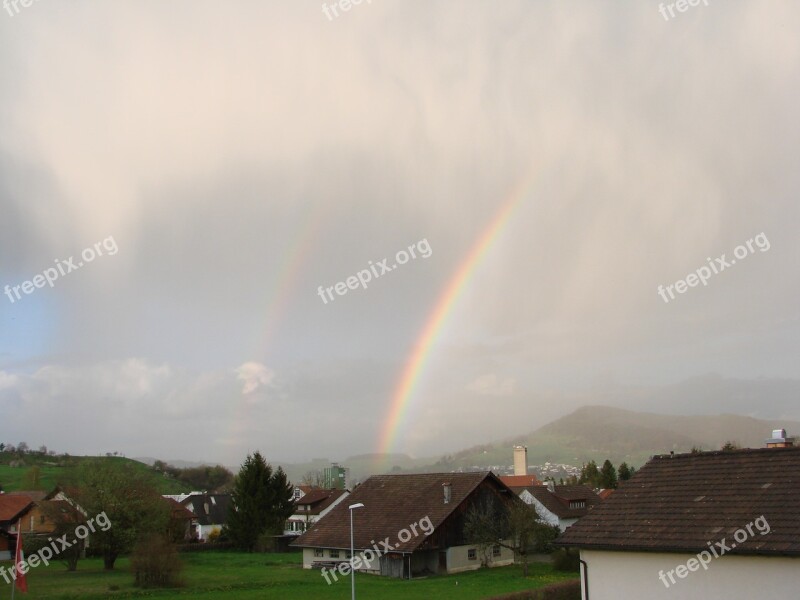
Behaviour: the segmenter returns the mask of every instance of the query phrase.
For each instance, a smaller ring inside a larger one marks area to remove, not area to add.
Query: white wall
[[[690,572],[682,579],[673,573],[675,584],[671,582],[666,573],[680,565],[686,565],[689,559],[697,557],[693,554],[648,553],[594,551],[581,551],[581,558],[588,563],[589,600],[618,600],[622,598],[644,598],[648,600],[718,600],[772,598],[797,598],[800,587],[800,558],[725,555],[711,560],[706,571],[700,566],[696,572]],[[669,588],[659,579],[659,571],[664,571]]]

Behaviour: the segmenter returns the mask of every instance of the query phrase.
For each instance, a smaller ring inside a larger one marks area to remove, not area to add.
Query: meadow
[[[181,554],[185,564],[183,575],[184,586],[176,589],[144,590],[134,587],[128,559],[118,559],[115,571],[104,572],[101,559],[94,558],[81,560],[76,572],[70,573],[58,562],[46,567],[37,567],[28,574],[28,594],[17,593],[18,600],[94,600],[119,598],[190,599],[254,600],[258,599],[329,600],[350,598],[350,578],[327,585],[318,570],[302,570],[300,554],[251,554],[235,552],[201,552]],[[503,593],[542,587],[554,582],[575,578],[575,574],[554,572],[550,566],[536,563],[530,566],[529,577],[523,579],[520,566],[488,569],[448,576],[434,576],[407,581],[368,575],[357,575],[356,584],[358,598],[378,598],[382,600],[428,600],[432,598],[457,598],[461,600],[479,600]],[[0,579],[0,598],[10,598],[10,586]]]

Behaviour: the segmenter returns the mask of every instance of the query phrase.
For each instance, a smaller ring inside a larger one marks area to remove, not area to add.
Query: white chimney
[[[514,465],[514,476],[527,476],[527,447],[519,445],[513,447]]]
[[[443,490],[444,500],[444,504],[449,504],[451,500],[452,496],[452,487],[451,483],[447,482],[442,484]]]
[[[548,481],[546,485],[549,492],[554,493],[554,482],[552,481]]]

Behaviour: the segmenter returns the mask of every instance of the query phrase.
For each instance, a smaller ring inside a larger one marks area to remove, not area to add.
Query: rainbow
[[[393,450],[398,433],[406,419],[410,403],[427,361],[456,303],[480,264],[504,229],[510,217],[526,196],[530,181],[526,179],[516,187],[488,225],[482,232],[448,281],[438,298],[423,327],[404,366],[402,373],[393,392],[389,411],[381,431],[378,446],[378,454],[387,455]]]
[[[313,259],[313,253],[321,236],[321,232],[326,222],[330,209],[309,206],[298,215],[291,241],[281,251],[282,260],[278,269],[272,274],[267,292],[267,305],[262,322],[255,330],[258,334],[251,360],[270,365],[270,354],[276,350],[273,343],[276,332],[289,309],[291,300],[300,282],[300,277],[306,266]],[[246,426],[251,423],[250,414],[253,408],[243,393],[239,393],[234,401],[226,434],[221,439],[230,444],[244,436]]]

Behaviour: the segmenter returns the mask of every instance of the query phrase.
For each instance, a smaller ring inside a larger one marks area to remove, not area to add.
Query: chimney
[[[451,500],[452,496],[452,487],[451,483],[447,482],[442,484],[443,490],[443,496],[444,504],[449,504]]]
[[[519,445],[513,447],[514,467],[514,476],[527,476],[527,447]]]
[[[772,431],[772,437],[766,441],[766,448],[777,448],[794,447],[794,438],[787,437],[785,429],[777,429]]]
[[[554,481],[550,480],[551,481],[547,481],[546,485],[549,492],[554,493]]]

